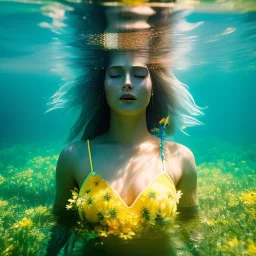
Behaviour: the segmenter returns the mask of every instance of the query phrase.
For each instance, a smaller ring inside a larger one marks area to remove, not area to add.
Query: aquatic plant
[[[212,147],[203,147],[198,142],[198,148],[195,148],[196,156],[200,155],[202,161],[205,155],[205,161],[198,164],[198,192],[201,216],[200,223],[192,223],[189,231],[193,238],[194,247],[203,255],[256,255],[255,239],[256,235],[255,186],[255,168],[256,164],[251,156],[252,152],[255,148],[255,144],[245,150],[245,149],[215,141]],[[0,182],[0,247],[1,255],[43,255],[47,242],[50,238],[50,231],[56,220],[51,213],[55,190],[55,169],[58,157],[57,149],[46,152],[42,149],[35,150],[35,147],[24,146],[25,150],[18,144],[17,146],[0,150],[0,165],[1,169]],[[133,236],[130,223],[123,222],[122,227],[123,231],[121,235],[125,240]],[[108,234],[101,226],[94,232],[87,231],[86,236],[91,239],[95,239],[99,233],[102,238]],[[116,223],[113,218],[109,223],[112,230],[119,230],[121,223]],[[181,251],[187,250],[181,239],[176,241]],[[17,152],[21,153],[23,160],[17,159]],[[69,201],[71,207],[75,201]],[[105,195],[106,201],[109,195]],[[109,212],[111,218],[113,213]],[[74,200],[76,195],[74,191]]]

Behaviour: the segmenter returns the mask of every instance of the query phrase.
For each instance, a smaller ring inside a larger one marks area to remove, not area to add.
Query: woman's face
[[[150,101],[152,90],[152,83],[149,71],[147,67],[147,58],[139,56],[133,53],[113,53],[110,58],[110,62],[106,71],[104,87],[105,89],[106,100],[111,110],[121,114],[125,114],[134,115],[139,114],[145,111]]]

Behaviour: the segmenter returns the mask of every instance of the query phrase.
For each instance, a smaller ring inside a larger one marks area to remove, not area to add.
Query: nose
[[[132,89],[133,85],[132,87],[131,77],[130,79],[130,75],[128,72],[125,77],[125,80],[123,85],[123,89]]]

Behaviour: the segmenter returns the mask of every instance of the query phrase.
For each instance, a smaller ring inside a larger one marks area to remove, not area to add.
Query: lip
[[[121,100],[136,100],[137,99],[134,95],[130,94],[125,94],[121,96],[120,99]]]

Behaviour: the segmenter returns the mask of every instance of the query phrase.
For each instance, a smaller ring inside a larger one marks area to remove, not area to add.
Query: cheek
[[[113,82],[108,81],[108,79],[105,79],[104,86],[106,100],[108,104],[112,104],[110,103],[114,100],[116,92],[115,91],[115,84],[114,86]]]
[[[116,90],[117,88],[117,81],[114,81],[110,79],[106,78],[105,77],[104,86],[105,92],[112,91]]]
[[[142,85],[141,85],[139,89],[139,93],[140,93],[142,97],[148,100],[150,100],[152,89],[152,85],[151,81],[147,81]]]

